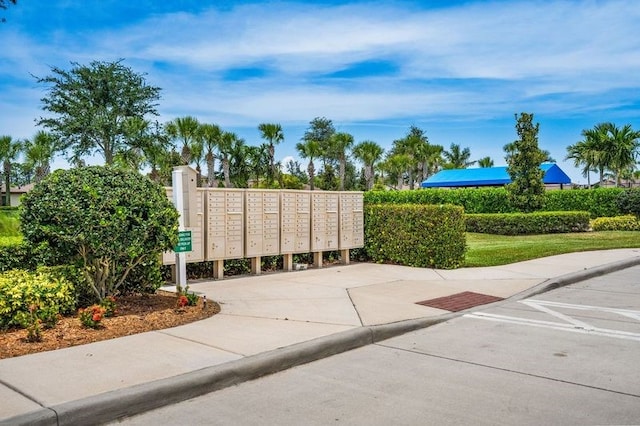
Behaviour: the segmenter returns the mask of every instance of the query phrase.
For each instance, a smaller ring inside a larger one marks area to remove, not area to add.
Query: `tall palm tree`
[[[469,148],[467,146],[463,149],[457,144],[451,143],[449,151],[443,151],[443,157],[447,160],[447,164],[445,164],[445,169],[464,169],[476,163],[476,161],[468,161],[471,157],[471,153]]]
[[[201,124],[199,132],[204,144],[205,157],[204,158],[207,165],[207,187],[213,187],[217,186],[215,175],[215,167],[216,151],[220,143],[222,135],[221,129],[216,124]]]
[[[302,158],[309,159],[307,170],[309,178],[310,189],[313,190],[315,189],[314,179],[315,177],[315,168],[313,160],[317,158],[321,155],[321,148],[319,142],[312,139],[304,139],[303,142],[296,143],[296,149]]]
[[[23,144],[17,140],[14,141],[11,136],[0,136],[0,160],[3,164],[3,170],[5,181],[5,205],[10,206],[11,204],[10,191],[12,162],[16,160],[23,148]]]
[[[617,185],[620,186],[621,182],[621,176],[626,172],[634,170],[637,162],[638,149],[639,145],[638,139],[640,139],[640,132],[633,130],[629,123],[621,128],[617,127],[609,122],[608,129],[610,141],[609,143],[611,151],[611,161],[609,165],[610,170],[614,173]]]
[[[376,164],[381,158],[384,151],[376,142],[367,140],[359,143],[353,148],[353,155],[364,164],[364,173],[366,185],[366,190],[371,190],[373,186],[374,170]]]
[[[192,143],[197,137],[200,125],[197,119],[191,116],[186,116],[177,118],[167,123],[165,127],[166,132],[171,138],[180,140],[182,144],[180,155],[182,159],[183,165],[187,165],[191,163],[192,159],[191,148]]]
[[[494,166],[494,162],[489,155],[478,160],[477,163],[480,168],[490,168]]]
[[[354,139],[351,134],[343,132],[339,132],[332,135],[332,156],[339,162],[339,187],[340,191],[344,191],[345,187],[346,164],[348,152],[354,143]]]
[[[284,141],[284,136],[282,128],[280,124],[268,123],[263,123],[258,126],[258,128],[262,134],[262,138],[268,142],[269,168],[270,172],[268,176],[268,185],[272,184],[276,175],[276,169],[274,164],[275,150],[275,145],[276,145]]]
[[[635,168],[638,151],[638,140],[640,137],[640,132],[634,131],[629,123],[621,128],[610,122],[596,124],[593,129],[589,129],[583,130],[582,134],[585,139],[593,166],[599,171],[600,178],[600,182],[603,182],[605,173],[607,170],[612,172],[618,185],[620,184],[620,178],[622,173],[631,168]]]
[[[582,175],[587,178],[588,187],[591,188],[590,176],[590,172],[594,170],[594,154],[589,144],[585,139],[567,147],[567,153],[566,160],[573,160],[574,167],[581,168]]]
[[[57,150],[57,143],[54,137],[51,133],[44,131],[38,131],[32,140],[25,141],[24,151],[25,153],[25,167],[34,173],[33,178],[35,184],[39,182],[50,173],[50,164],[54,157]]]
[[[611,162],[611,155],[610,151],[608,130],[611,126],[611,123],[599,123],[592,129],[586,129],[582,131],[582,135],[586,144],[588,147],[590,157],[594,167],[599,171],[599,180],[601,184],[604,180],[605,171],[608,169]]]

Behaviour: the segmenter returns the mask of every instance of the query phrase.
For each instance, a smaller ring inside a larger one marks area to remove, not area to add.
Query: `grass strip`
[[[488,234],[467,233],[467,249],[464,267],[497,266],[544,257],[574,252],[626,248],[640,248],[640,231],[601,231],[599,232],[569,233],[519,236],[508,236]]]

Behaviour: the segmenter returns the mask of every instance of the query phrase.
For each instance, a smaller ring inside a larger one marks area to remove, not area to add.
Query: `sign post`
[[[179,214],[179,241],[178,246],[175,251],[176,255],[176,283],[177,291],[181,292],[183,288],[187,286],[186,265],[186,256],[185,252],[191,250],[191,232],[185,230],[184,215],[183,184],[183,174],[182,170],[173,170],[172,175],[173,197],[173,203]],[[178,248],[181,247],[180,240],[180,232],[188,232],[189,238],[189,250],[178,251]]]

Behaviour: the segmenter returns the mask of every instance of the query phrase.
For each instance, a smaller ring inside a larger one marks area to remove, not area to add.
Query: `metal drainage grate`
[[[464,310],[475,306],[482,305],[502,300],[503,298],[477,293],[467,291],[448,296],[417,302],[415,303],[424,306],[456,312]]]

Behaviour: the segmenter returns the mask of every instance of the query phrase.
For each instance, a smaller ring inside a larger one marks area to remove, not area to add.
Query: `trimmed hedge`
[[[369,191],[364,194],[365,203],[386,204],[450,204],[463,206],[466,213],[511,213],[517,211],[509,202],[506,188],[482,188],[440,189],[430,188],[411,191]],[[544,211],[588,211],[592,217],[615,216],[629,212],[621,211],[618,199],[625,191],[621,188],[594,188],[596,189],[564,190],[550,190],[545,192],[544,205]]]
[[[447,269],[459,267],[463,263],[466,245],[464,215],[462,207],[449,205],[381,204],[366,204],[365,209],[365,251],[371,260],[380,263],[387,262],[410,266]]]
[[[485,214],[467,214],[465,218],[466,222],[466,230],[469,232],[506,235],[520,235],[577,232],[585,232],[589,230],[590,225],[589,221],[590,217],[588,212],[536,212],[532,213]]]
[[[545,211],[589,211],[591,218],[609,216],[615,216],[621,214],[618,202],[619,196],[625,192],[622,188],[596,188],[587,190],[561,190],[547,191],[545,194]]]
[[[515,210],[510,204],[507,196],[507,192],[505,188],[467,188],[450,190],[448,189],[435,189],[431,188],[411,191],[368,191],[364,193],[364,202],[374,204],[430,204],[434,205],[447,204],[462,206],[467,213],[501,213],[514,212]]]
[[[635,215],[623,215],[625,216],[607,217],[597,218],[591,221],[591,224],[593,231],[640,231],[640,221]]]
[[[618,196],[617,201],[621,214],[631,214],[636,216],[640,216],[640,188],[630,188],[626,189]]]

